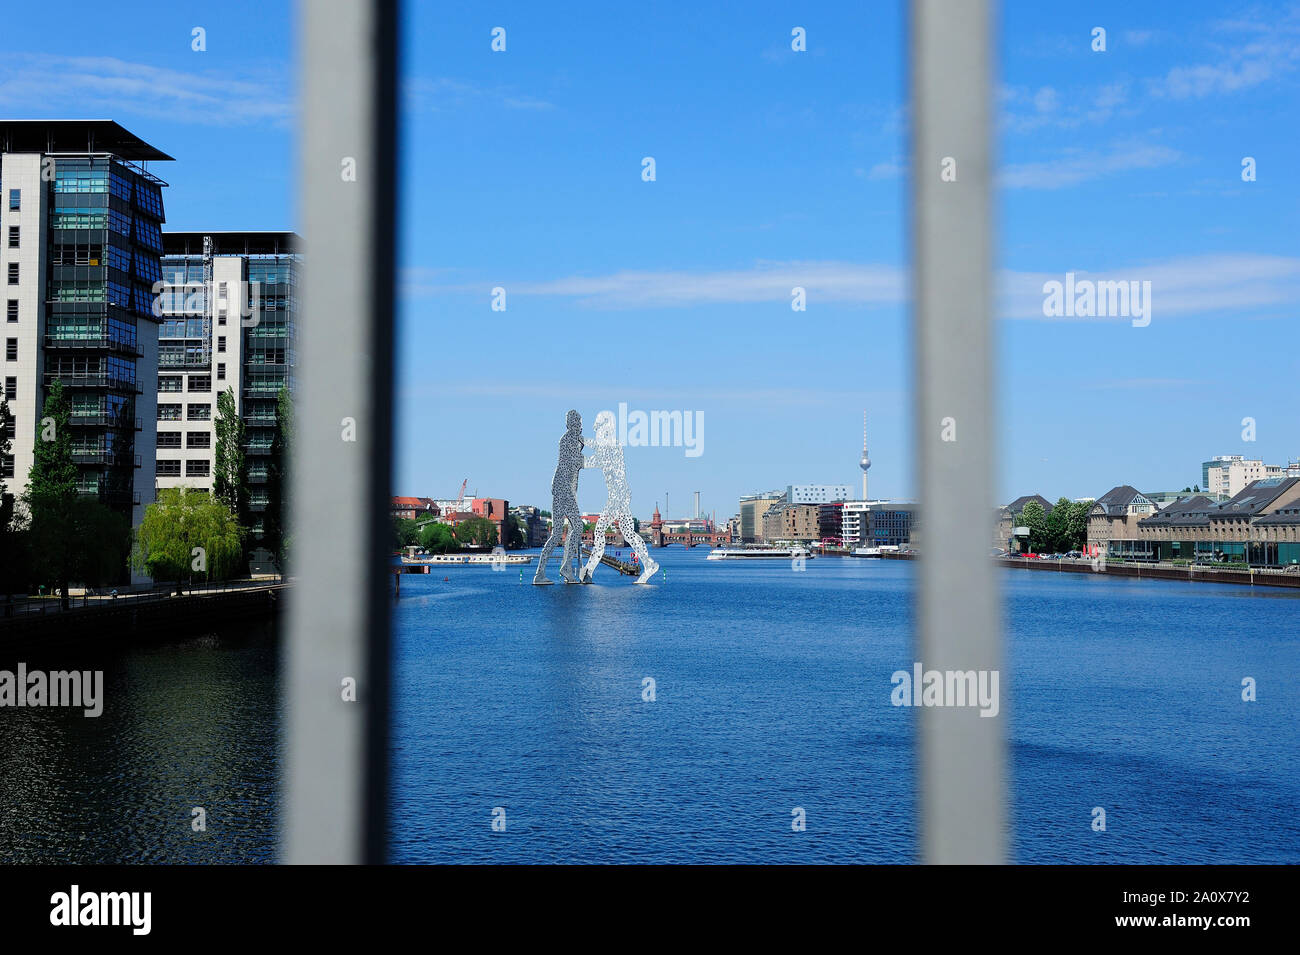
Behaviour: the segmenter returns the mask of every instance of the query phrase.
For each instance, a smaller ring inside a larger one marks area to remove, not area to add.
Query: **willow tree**
[[[229,577],[241,564],[244,531],[226,505],[204,491],[181,487],[160,489],[156,501],[148,506],[136,535],[136,544],[133,561],[136,567],[155,579],[175,581],[180,594],[182,580],[198,578],[212,580]]]

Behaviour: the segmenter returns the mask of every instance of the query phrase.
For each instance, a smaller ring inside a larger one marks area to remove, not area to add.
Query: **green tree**
[[[508,518],[506,525],[507,531],[507,540],[505,544],[507,549],[519,549],[526,546],[527,524],[525,518],[519,515],[514,515]]]
[[[5,463],[9,460],[12,450],[13,418],[6,399],[0,392],[0,592],[9,597],[14,591],[20,576],[27,566],[25,521],[21,520],[16,508],[16,498],[10,491],[3,477]]]
[[[218,396],[216,417],[214,422],[216,437],[214,459],[213,496],[225,505],[241,526],[246,523],[245,519],[247,508],[247,476],[245,472],[245,426],[238,413],[232,388],[228,388]]]
[[[415,520],[398,517],[394,516],[392,521],[393,525],[393,545],[396,550],[408,546],[417,546],[419,542],[419,526]]]
[[[1087,542],[1088,516],[1094,502],[1086,501],[1071,502],[1071,506],[1066,524],[1067,534],[1066,550],[1082,550]]]
[[[495,524],[483,517],[477,515],[466,519],[457,524],[454,531],[456,538],[462,546],[477,545],[492,547],[498,545],[498,534]]]
[[[64,609],[69,605],[68,589],[75,572],[81,549],[85,544],[76,533],[77,468],[73,460],[70,424],[70,403],[61,381],[55,379],[48,390],[34,448],[34,459],[23,498],[29,521],[29,539],[34,559],[32,567],[33,581],[59,588]]]
[[[180,594],[182,580],[198,577],[209,580],[226,578],[241,567],[244,531],[226,505],[205,492],[182,487],[159,490],[157,501],[146,508],[143,520],[137,532],[133,564],[157,580],[174,580]]]
[[[457,540],[449,526],[445,524],[436,522],[425,525],[420,531],[419,543],[424,550],[433,554],[443,554],[457,551],[459,547]]]
[[[289,490],[289,472],[294,425],[294,410],[291,396],[287,386],[282,386],[277,397],[276,424],[270,451],[268,470],[268,506],[264,515],[262,544],[270,551],[277,566],[283,569],[289,545],[287,494]]]
[[[1048,535],[1048,531],[1045,511],[1041,503],[1036,500],[1031,500],[1024,507],[1015,525],[1027,527],[1030,531],[1028,538],[1021,538],[1024,542],[1023,546],[1029,551],[1040,552],[1044,549]]]

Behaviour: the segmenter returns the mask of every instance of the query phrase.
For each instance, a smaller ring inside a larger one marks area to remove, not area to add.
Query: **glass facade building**
[[[148,170],[148,162],[172,159],[112,121],[0,121],[0,233],[7,237],[0,250],[0,270],[5,285],[6,389],[11,407],[13,452],[2,468],[12,478],[10,492],[21,492],[33,462],[46,399],[53,384],[60,381],[70,406],[71,441],[78,488],[139,523],[152,494],[152,480],[147,471],[154,456],[154,432],[143,423],[154,416],[157,322],[153,309],[153,289],[160,276],[165,182]]]
[[[211,490],[215,464],[215,420],[219,396],[229,389],[245,428],[244,454],[248,489],[246,521],[254,544],[253,570],[269,570],[269,555],[256,546],[265,531],[265,515],[270,501],[271,457],[277,426],[277,406],[281,390],[295,391],[298,260],[296,234],[285,232],[190,232],[165,234],[158,372],[158,444],[154,471],[158,487],[182,486]]]

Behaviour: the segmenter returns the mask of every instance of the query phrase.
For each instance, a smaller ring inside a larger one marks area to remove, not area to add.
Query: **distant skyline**
[[[449,497],[461,486],[545,508],[565,411],[578,408],[588,429],[600,409],[690,410],[705,420],[703,454],[688,458],[681,448],[627,448],[634,513],[646,518],[668,491],[681,517],[701,490],[702,510],[730,517],[740,494],[798,483],[860,484],[861,414],[868,409],[872,497],[913,497],[904,5],[824,4],[813,12],[761,1],[733,14],[662,3],[652,13],[580,2],[558,11],[526,4],[453,7],[405,4],[395,493]],[[1278,464],[1300,456],[1295,384],[1300,378],[1300,255],[1296,248],[1300,143],[1290,118],[1300,112],[1300,8],[1289,2],[1211,9],[1181,3],[1003,3],[999,22],[998,260],[999,496],[1089,497],[1123,482],[1150,491],[1197,484],[1202,460],[1233,453]],[[0,39],[0,114],[15,118],[110,117],[177,158],[161,167],[169,230],[295,229],[293,6],[250,2],[195,6],[138,2],[129,18],[101,18],[101,7],[73,0],[59,14],[94,30],[50,32],[48,10],[16,6]],[[1153,320],[1044,318],[1042,286],[1067,274],[1152,282]],[[584,475],[579,506],[596,511],[605,493],[598,474]],[[807,289],[807,312],[790,311],[792,287]],[[806,28],[807,52],[790,50],[792,27]],[[507,51],[491,52],[494,26],[507,28]],[[506,289],[507,311],[491,311],[493,288]],[[1107,29],[1107,51],[1091,50],[1095,26]],[[641,180],[645,156],[655,157],[656,182]],[[193,28],[205,29],[206,52],[191,50]],[[1241,440],[1246,417],[1256,420],[1256,441]],[[1253,159],[1257,180],[1242,181],[1244,159]]]

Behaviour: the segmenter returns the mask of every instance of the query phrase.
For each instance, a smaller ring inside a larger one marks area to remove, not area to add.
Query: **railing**
[[[108,350],[116,353],[130,355],[137,358],[143,357],[143,350],[135,343],[129,342],[110,336],[78,337],[68,337],[45,335],[44,340],[44,348],[52,349]]]
[[[142,431],[142,419],[136,416],[131,423],[126,423],[118,416],[99,413],[89,415],[73,413],[69,418],[69,424],[74,427],[101,427],[119,431],[132,430],[138,432]]]
[[[81,448],[73,447],[71,454],[72,459],[75,464],[90,465],[125,466],[127,459],[133,459],[133,468],[140,468],[143,460],[139,454],[130,455],[116,450],[101,448]]]
[[[136,394],[143,394],[142,389],[138,383],[106,373],[69,373],[51,372],[44,375],[44,385],[48,387],[58,380],[66,387],[79,388],[103,388],[115,391],[124,391]]]
[[[69,596],[69,610],[63,610],[61,597],[54,594],[16,596],[10,604],[0,597],[0,631],[5,621],[60,613],[90,613],[160,602],[175,598],[175,583],[157,585],[149,591],[118,593],[111,587],[84,590],[82,594]],[[181,597],[215,595],[264,589],[278,589],[288,584],[281,576],[262,580],[246,579],[182,586]]]

